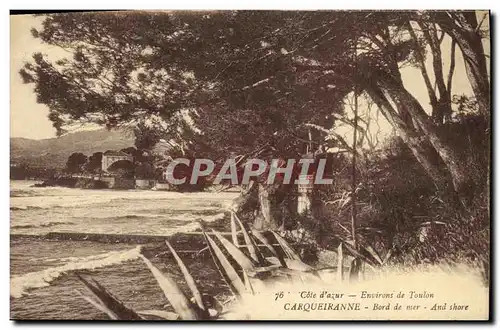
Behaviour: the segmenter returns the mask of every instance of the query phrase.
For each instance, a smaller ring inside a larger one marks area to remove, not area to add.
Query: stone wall
[[[149,189],[153,187],[154,185],[154,180],[136,179],[135,182],[135,187],[138,189]]]

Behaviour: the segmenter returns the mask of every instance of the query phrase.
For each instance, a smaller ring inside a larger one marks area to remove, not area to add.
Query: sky
[[[10,136],[37,139],[51,138],[55,137],[55,130],[47,117],[49,110],[47,106],[36,103],[36,96],[33,91],[34,85],[27,85],[23,83],[18,73],[26,61],[30,60],[33,53],[40,52],[47,54],[50,60],[56,60],[64,57],[68,54],[58,47],[46,45],[31,36],[31,27],[40,28],[44,17],[34,17],[29,15],[10,16],[11,58],[10,87],[11,85],[10,100],[11,115],[10,124]],[[404,68],[402,72],[403,81],[407,89],[419,100],[426,110],[430,110],[428,95],[419,68]],[[464,62],[461,53],[457,47],[456,58],[456,66],[451,93],[471,95],[471,88],[465,72]],[[444,72],[447,73],[450,63],[449,59],[446,55],[450,48],[451,42],[450,37],[445,37],[442,46]],[[392,130],[389,124],[380,115],[379,124],[383,134],[388,135]],[[349,128],[339,128],[339,132],[349,141],[350,139]],[[428,55],[426,65],[428,71],[432,73],[432,57]],[[486,54],[490,54],[489,43],[486,39],[484,43]],[[487,18],[483,23],[484,28],[490,25]],[[484,13],[478,13],[478,21],[482,20]],[[96,129],[91,126],[77,129]]]
[[[14,16],[10,16],[10,38],[11,54],[10,63],[11,67],[10,76],[10,84],[11,88],[10,97],[11,118],[10,123],[10,137],[22,137],[36,139],[48,138],[55,137],[55,130],[47,117],[49,110],[47,106],[36,103],[36,96],[33,91],[34,85],[27,85],[23,83],[18,72],[23,66],[25,61],[31,59],[32,54],[36,52],[40,52],[48,54],[52,58],[63,56],[64,51],[43,44],[38,40],[32,37],[30,31],[32,27],[40,28],[43,18],[39,17],[35,18],[30,15],[18,15]]]

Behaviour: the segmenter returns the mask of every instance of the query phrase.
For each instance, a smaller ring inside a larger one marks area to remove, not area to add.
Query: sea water
[[[82,286],[72,274],[76,271],[87,273],[100,282],[131,307],[138,309],[161,309],[168,303],[149,271],[138,257],[139,248],[133,244],[62,240],[54,241],[40,239],[46,234],[52,232],[133,235],[155,235],[164,236],[197,229],[196,220],[201,218],[208,222],[223,219],[226,208],[238,194],[232,193],[181,193],[161,191],[133,190],[94,190],[53,187],[35,188],[32,181],[11,181],[10,219],[11,237],[11,283],[10,287],[11,305],[11,319],[98,319],[107,317],[87,303],[76,294],[75,289],[82,291]],[[193,261],[191,267],[198,268],[197,274],[202,277],[210,272],[204,270],[202,262]],[[211,284],[216,288],[216,280],[206,282],[209,289]]]

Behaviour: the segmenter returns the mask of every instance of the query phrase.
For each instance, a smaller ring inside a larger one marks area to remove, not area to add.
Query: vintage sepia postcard
[[[10,244],[10,318],[19,320],[490,320],[490,144],[491,140],[490,61],[490,11],[464,11],[286,11],[226,10],[222,11],[100,11],[11,14]]]

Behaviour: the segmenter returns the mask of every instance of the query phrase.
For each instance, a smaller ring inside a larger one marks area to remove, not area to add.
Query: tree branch
[[[413,41],[416,57],[419,62],[422,75],[427,89],[431,104],[433,108],[437,105],[437,97],[429,77],[427,70],[425,66],[424,55],[422,54],[420,46],[418,45],[417,38],[415,32],[412,27],[410,21],[407,21],[406,23],[408,31]],[[422,26],[421,29],[425,29]],[[429,41],[433,42],[430,39]]]
[[[447,89],[450,96],[451,98],[451,88],[452,82],[455,66],[455,59],[456,42],[453,38],[451,46],[451,52],[450,50],[451,56],[450,67],[447,80]]]

